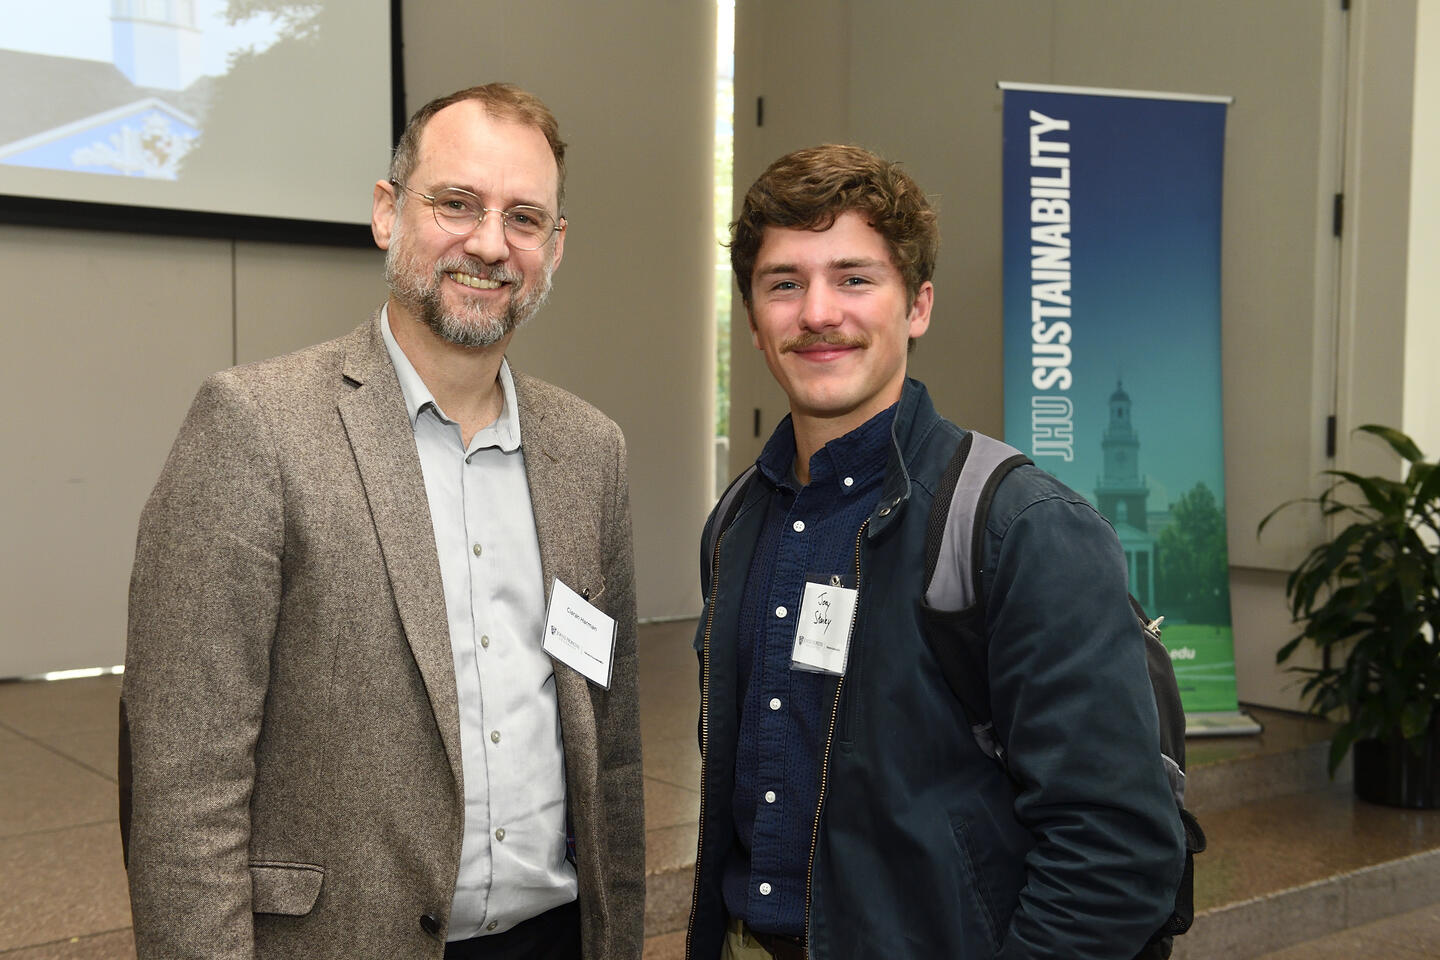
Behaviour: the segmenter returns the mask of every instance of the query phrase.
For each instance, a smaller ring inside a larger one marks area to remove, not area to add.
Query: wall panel
[[[230,243],[52,229],[0,227],[0,285],[8,292],[4,351],[0,353],[0,441],[7,463],[0,486],[0,609],[6,610],[6,626],[0,637],[0,677],[119,663],[123,661],[126,598],[138,516],[197,387],[208,373],[231,363]]]

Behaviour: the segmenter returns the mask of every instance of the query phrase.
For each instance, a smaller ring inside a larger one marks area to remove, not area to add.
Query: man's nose
[[[803,298],[800,319],[801,326],[809,330],[821,330],[837,326],[842,322],[843,317],[836,292],[825,284],[818,284],[808,287]]]
[[[505,236],[503,216],[497,211],[490,210],[484,212],[483,217],[465,240],[464,248],[467,253],[486,263],[495,263],[507,260],[510,254],[510,249]]]

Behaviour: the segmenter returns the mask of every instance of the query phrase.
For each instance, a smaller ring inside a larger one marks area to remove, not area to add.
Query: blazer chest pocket
[[[252,913],[297,916],[308,914],[314,906],[322,886],[324,869],[316,865],[286,862],[261,861],[249,863],[252,885]]]

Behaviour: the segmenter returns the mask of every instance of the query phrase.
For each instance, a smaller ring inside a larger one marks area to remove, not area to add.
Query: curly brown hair
[[[766,226],[823,231],[830,228],[839,215],[850,210],[861,214],[884,238],[912,302],[923,284],[932,279],[939,248],[937,215],[916,182],[899,166],[863,148],[849,145],[827,144],[794,151],[773,162],[747,191],[738,220],[731,224],[731,264],[744,302],[750,305],[752,275]]]
[[[566,143],[559,136],[557,120],[544,103],[536,96],[510,83],[491,83],[461,90],[432,100],[417,110],[409,120],[395,148],[388,175],[390,180],[405,184],[417,164],[420,139],[425,127],[434,115],[448,106],[469,100],[478,101],[491,117],[535,127],[545,136],[558,168],[558,205],[563,213],[566,169],[565,164]],[[404,191],[398,191],[396,204],[403,203]]]

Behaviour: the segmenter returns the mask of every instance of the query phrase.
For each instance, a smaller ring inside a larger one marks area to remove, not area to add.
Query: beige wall
[[[414,105],[465,82],[468,70],[483,69],[483,76],[511,79],[541,95],[559,118],[568,144],[567,214],[571,223],[554,293],[542,316],[517,335],[509,354],[518,367],[572,389],[614,417],[628,438],[640,614],[649,617],[694,616],[700,607],[696,553],[699,528],[710,505],[713,417],[713,258],[711,245],[715,14],[710,3],[633,0],[590,4],[559,0],[506,4],[433,0],[405,5],[407,94]],[[537,49],[543,56],[518,58],[509,51]],[[477,23],[474,32],[454,29],[457,23]]]
[[[739,0],[737,15],[737,94],[737,196],[765,164],[788,149],[825,140],[855,141],[904,162],[939,203],[943,239],[934,319],[912,362],[912,372],[927,382],[941,410],[966,425],[997,434],[1002,429],[1000,132],[1000,81],[1233,95],[1228,117],[1222,238],[1224,411],[1227,505],[1239,687],[1242,700],[1294,707],[1297,690],[1273,665],[1274,650],[1291,635],[1283,597],[1284,573],[1323,532],[1318,517],[1294,510],[1256,539],[1256,522],[1282,500],[1318,492],[1316,473],[1334,464],[1325,457],[1325,417],[1338,410],[1342,439],[1358,422],[1400,422],[1405,329],[1404,296],[1410,173],[1409,131],[1415,7],[1412,0],[1355,0],[1351,14],[1316,0],[1212,0],[1175,5],[1138,0],[1014,0],[1004,3],[907,0],[880,8],[868,0]],[[762,441],[749,432],[751,410],[762,408],[765,435],[786,408],[749,343],[743,312],[736,308],[732,396],[732,467],[753,459]],[[1331,235],[1332,196],[1343,189],[1348,195],[1346,239]],[[752,104],[765,96],[765,126],[754,125]],[[1340,464],[1362,455],[1342,444]]]
[[[1440,175],[1440,47],[1440,0],[1420,0],[1416,39],[1410,223],[1408,262],[1403,425],[1432,461],[1440,456],[1440,378],[1434,370],[1440,355]]]
[[[1326,412],[1339,410],[1342,433],[1368,418],[1433,426],[1437,401],[1425,358],[1435,355],[1433,241],[1434,207],[1435,121],[1417,125],[1415,167],[1410,162],[1409,119],[1436,115],[1435,70],[1414,72],[1415,0],[1355,0],[1350,15],[1317,0],[1213,0],[1176,5],[1130,0],[903,0],[738,0],[736,178],[741,189],[780,152],[824,139],[859,141],[905,160],[939,202],[944,233],[935,322],[913,365],[955,419],[987,431],[1000,431],[999,80],[1233,94],[1227,146],[1223,270],[1227,484],[1241,697],[1259,702],[1293,702],[1270,661],[1285,632],[1281,574],[1320,529],[1298,518],[1258,544],[1254,524],[1273,503],[1315,490]],[[571,147],[570,238],[552,302],[511,348],[515,364],[578,391],[617,418],[629,438],[641,615],[673,617],[697,610],[694,533],[708,505],[711,356],[708,224],[713,12],[708,2],[539,0],[524,5],[435,0],[405,4],[407,86],[411,105],[466,83],[505,77],[538,91],[555,109]],[[9,466],[2,476],[0,603],[10,616],[0,647],[0,676],[119,662],[123,652],[124,595],[137,514],[196,385],[210,370],[291,349],[347,330],[384,296],[377,252],[0,226],[0,275],[13,321],[0,375]],[[785,408],[736,311],[732,464],[754,458],[753,409],[766,435]],[[1342,187],[1350,195],[1351,227],[1342,243],[1329,234],[1330,196]],[[1435,0],[1420,0],[1421,43],[1435,48]],[[514,57],[514,37],[543,38],[543,58]],[[753,124],[757,95],[766,99],[766,125]]]
[[[709,223],[714,13],[707,3],[625,0],[596,4],[538,0],[523,5],[429,0],[404,4],[405,59],[409,104],[476,82],[510,79],[538,92],[556,112],[570,146],[569,213],[573,225],[553,298],[541,316],[517,336],[511,355],[516,365],[578,392],[616,418],[628,437],[641,615],[693,615],[699,607],[694,540],[709,501],[712,360]],[[0,287],[6,290],[9,321],[0,377],[7,459],[0,512],[0,605],[7,617],[0,643],[0,677],[122,662],[125,596],[138,513],[197,385],[212,370],[275,354],[340,334],[364,319],[385,295],[378,252],[0,226]],[[346,109],[388,109],[378,104],[346,104]],[[352,186],[368,197],[371,181]]]

